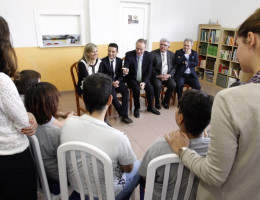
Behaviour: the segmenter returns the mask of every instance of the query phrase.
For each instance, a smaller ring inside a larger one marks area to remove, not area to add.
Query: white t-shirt
[[[95,146],[103,151],[111,158],[113,166],[114,184],[114,188],[115,196],[119,194],[124,187],[126,179],[125,178],[125,173],[121,171],[120,165],[126,165],[133,164],[136,159],[135,155],[132,149],[128,137],[124,133],[109,126],[107,124],[88,115],[82,115],[81,117],[75,116],[71,117],[67,120],[62,128],[61,133],[61,144],[71,141],[78,141],[87,143]],[[69,181],[73,189],[78,190],[75,178],[73,174],[72,167],[69,159],[68,166],[68,173]],[[98,170],[101,184],[101,192],[105,191],[103,167],[100,165]],[[85,181],[82,180],[86,193],[88,193]],[[93,188],[94,193],[96,197],[97,195],[96,188]],[[80,173],[80,177],[84,177],[84,175]],[[93,175],[89,178],[93,179]]]
[[[23,103],[13,82],[10,77],[0,71],[0,155],[10,155],[23,152],[27,148],[29,144],[28,138],[21,132],[22,129],[29,126],[29,121],[27,113]]]

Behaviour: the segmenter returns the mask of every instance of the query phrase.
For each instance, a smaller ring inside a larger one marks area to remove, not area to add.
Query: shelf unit
[[[219,52],[221,35],[221,25],[200,24],[199,27],[198,42],[198,46],[199,64],[196,69],[197,72],[200,80],[212,84],[216,85],[216,77],[217,71],[218,61],[217,57]]]
[[[252,74],[247,74],[242,72],[241,68],[236,56],[237,54],[237,50],[236,37],[237,31],[236,29],[228,28],[222,28],[221,31],[221,44],[219,49],[218,58],[217,74],[216,85],[220,86],[224,88],[229,87],[233,82],[240,81],[244,82],[248,81]]]

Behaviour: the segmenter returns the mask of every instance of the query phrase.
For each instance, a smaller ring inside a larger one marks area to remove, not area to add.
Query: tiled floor
[[[111,126],[122,131],[127,134],[133,149],[137,157],[140,161],[148,148],[157,140],[163,137],[164,134],[172,131],[178,129],[178,127],[175,121],[175,115],[177,100],[174,106],[171,99],[171,104],[169,109],[167,110],[163,108],[159,111],[162,113],[158,116],[146,111],[145,103],[143,98],[140,98],[141,103],[140,116],[138,119],[133,116],[133,111],[129,111],[129,117],[133,120],[133,124],[126,124],[121,121],[113,107],[112,111],[112,115],[107,117],[108,120]],[[74,90],[69,92],[62,92],[60,99],[60,110],[65,111],[72,111],[76,112],[75,99],[74,94]],[[204,83],[201,83],[202,89],[205,92],[214,96],[221,88]],[[136,191],[136,199],[139,199],[138,188]]]

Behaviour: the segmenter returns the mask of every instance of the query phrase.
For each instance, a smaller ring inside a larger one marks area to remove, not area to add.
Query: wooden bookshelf
[[[197,49],[199,57],[199,66],[196,67],[196,70],[199,76],[200,81],[204,81],[211,84],[215,85],[216,84],[216,80],[218,61],[218,54],[220,46],[221,34],[221,25],[201,24],[199,25],[198,42],[198,49]]]
[[[217,59],[217,73],[216,85],[220,86],[224,88],[229,87],[233,82],[240,81],[245,82],[249,80],[252,75],[253,74],[247,74],[242,72],[241,68],[236,56],[237,52],[237,48],[236,39],[237,29],[227,28],[222,28],[221,31],[221,37],[220,46]]]

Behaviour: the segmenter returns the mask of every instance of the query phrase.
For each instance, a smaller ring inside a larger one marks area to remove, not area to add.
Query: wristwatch
[[[178,156],[181,157],[182,152],[186,150],[187,149],[189,149],[187,147],[183,147],[179,149],[177,153]]]

